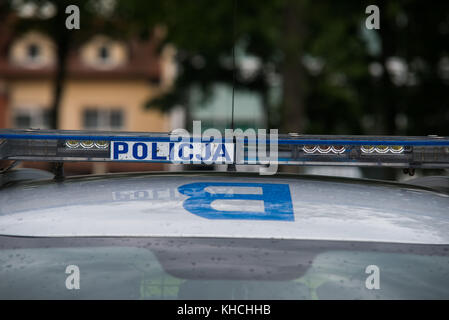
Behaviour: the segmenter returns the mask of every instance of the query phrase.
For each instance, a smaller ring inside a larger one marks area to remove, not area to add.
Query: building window
[[[25,129],[25,128],[48,129],[50,126],[50,117],[51,115],[50,110],[46,109],[28,108],[30,109],[24,108],[19,108],[14,111],[14,117],[13,122],[15,127]]]
[[[40,46],[35,43],[29,43],[27,47],[27,58],[28,60],[33,62],[37,61],[40,57],[41,52],[40,47]]]
[[[29,58],[34,60],[35,59],[39,56],[40,52],[40,49],[38,45],[34,43],[32,43],[28,45],[27,50],[28,56]]]
[[[107,62],[110,58],[110,52],[109,47],[103,45],[99,47],[98,52],[98,58],[103,62]]]
[[[120,110],[111,110],[110,115],[110,124],[111,128],[117,128],[119,129],[123,127],[123,118],[122,111]]]
[[[85,129],[102,130],[119,130],[123,129],[124,121],[123,111],[119,109],[101,109],[89,108],[84,110],[83,119],[83,125]]]
[[[18,128],[31,128],[31,121],[32,117],[28,114],[17,114],[15,118],[15,127]]]

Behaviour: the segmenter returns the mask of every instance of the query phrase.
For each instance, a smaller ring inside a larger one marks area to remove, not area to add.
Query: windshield
[[[321,241],[243,239],[174,238],[40,238],[0,237],[0,299],[445,299],[449,298],[449,246],[417,245]]]

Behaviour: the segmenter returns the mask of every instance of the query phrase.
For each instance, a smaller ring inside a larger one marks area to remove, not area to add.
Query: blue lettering
[[[157,153],[157,143],[153,142],[152,145],[152,160],[166,160],[166,157],[162,156],[158,156]]]
[[[119,154],[126,154],[128,151],[128,144],[124,142],[118,142],[114,141],[113,143],[114,147],[113,152],[113,158],[114,160],[118,160],[119,158]]]
[[[222,158],[224,156],[226,159],[226,161],[231,161],[231,160],[228,153],[227,152],[225,145],[226,144],[220,144],[217,149],[214,155],[213,160],[213,161],[217,161],[218,158]]]
[[[182,194],[189,196],[183,203],[183,207],[188,211],[203,218],[212,219],[233,219],[256,220],[272,220],[293,221],[294,217],[292,201],[289,186],[285,184],[257,183],[233,183],[211,182],[198,182],[179,186],[178,191]],[[226,211],[213,209],[211,205],[214,200],[263,200],[264,204],[264,211],[259,212],[241,211]],[[204,190],[212,186],[245,187],[258,187],[262,189],[262,194],[248,194],[210,193]]]
[[[174,161],[173,150],[175,144],[171,142],[170,144],[169,142],[169,159],[170,161]]]
[[[189,143],[179,144],[179,150],[178,155],[180,159],[184,161],[191,160],[193,158],[193,154],[191,154],[187,157],[183,156],[184,152],[183,152],[185,147],[187,146],[188,147],[192,150],[193,149],[193,145]]]
[[[211,144],[209,143],[205,143],[205,151],[206,151],[204,156],[203,158],[201,154],[197,154],[196,157],[199,160],[205,161],[209,159],[211,156]]]
[[[141,160],[147,158],[148,152],[147,144],[143,143],[138,142],[140,143],[135,143],[133,146],[133,158]],[[140,147],[141,154],[139,157],[139,148]]]

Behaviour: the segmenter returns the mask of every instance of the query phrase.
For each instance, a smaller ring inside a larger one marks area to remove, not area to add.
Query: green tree
[[[145,30],[151,25],[166,25],[168,32],[166,41],[173,43],[179,50],[178,61],[181,71],[173,91],[160,100],[150,103],[165,108],[181,103],[188,106],[188,92],[192,84],[197,84],[206,92],[217,82],[234,83],[230,63],[233,44],[243,47],[246,53],[258,57],[262,63],[259,72],[250,79],[243,79],[237,71],[236,87],[255,91],[263,97],[264,107],[272,126],[280,127],[285,132],[360,134],[364,133],[387,134],[449,134],[448,98],[447,92],[449,3],[437,1],[431,5],[419,0],[374,1],[350,2],[296,0],[268,0],[263,2],[252,0],[229,0],[212,2],[204,0],[190,1],[169,0],[156,2],[120,1],[117,7],[119,16],[131,22],[137,30]],[[365,7],[378,3],[381,16],[381,30],[365,30]],[[282,80],[282,98],[280,104],[273,104],[267,96],[271,85],[270,71],[280,75]],[[204,63],[199,66],[194,63],[198,55]],[[394,70],[399,67],[407,71]]]

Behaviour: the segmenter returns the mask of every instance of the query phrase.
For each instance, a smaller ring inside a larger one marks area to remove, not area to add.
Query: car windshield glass
[[[449,297],[449,246],[443,246],[317,241],[241,239],[131,238],[36,238],[0,237],[0,299],[7,299],[441,299]]]

